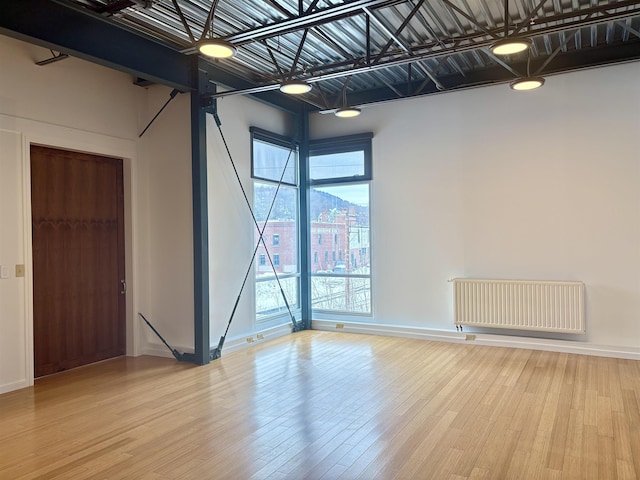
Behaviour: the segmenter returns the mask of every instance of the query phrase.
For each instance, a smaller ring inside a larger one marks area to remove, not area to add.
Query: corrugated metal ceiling
[[[282,80],[301,77],[316,87],[300,98],[318,110],[339,107],[346,93],[350,103],[361,104],[505,81],[536,72],[541,75],[640,58],[640,2],[583,0],[418,0],[354,0],[347,2],[320,0],[311,1],[271,0],[172,0],[67,0],[112,21],[151,37],[187,55],[196,55],[195,42],[204,36],[223,37],[239,47],[237,55],[232,59],[216,61],[220,67],[249,81],[258,89],[275,89]],[[504,34],[526,36],[534,41],[529,53],[498,58],[487,48]],[[203,31],[213,7],[211,29]]]

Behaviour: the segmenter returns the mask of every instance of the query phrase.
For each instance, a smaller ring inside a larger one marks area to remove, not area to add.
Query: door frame
[[[29,386],[34,385],[34,329],[33,306],[33,256],[31,186],[31,144],[77,152],[119,158],[123,160],[124,206],[125,252],[125,277],[127,288],[125,308],[126,324],[126,356],[136,356],[140,354],[140,340],[141,331],[139,323],[135,321],[136,290],[135,286],[136,266],[133,260],[134,230],[135,221],[133,193],[133,186],[136,176],[135,141],[64,128],[51,135],[44,133],[40,134],[22,133],[22,174],[24,242],[25,280],[25,361],[27,368],[27,381]],[[45,126],[51,128],[51,124]]]

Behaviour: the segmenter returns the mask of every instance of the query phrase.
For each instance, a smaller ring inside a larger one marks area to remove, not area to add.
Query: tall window
[[[312,264],[311,279],[312,309],[316,312],[326,312],[334,314],[372,315],[371,300],[370,223],[371,139],[371,133],[316,141],[310,144],[309,168],[310,186],[310,231],[312,237],[326,235],[333,236],[333,244],[338,247],[338,255],[334,249],[330,262],[327,250],[324,255],[325,263]],[[311,252],[314,259],[319,247],[312,241]]]
[[[298,175],[297,171],[298,153],[289,139],[252,127],[252,172],[254,192],[253,208],[260,231],[255,230],[255,240],[258,245],[257,253],[259,260],[256,264],[255,275],[256,322],[284,320],[289,321],[286,305],[280,289],[280,285],[285,293],[287,302],[292,311],[300,309],[299,294],[300,273],[299,269],[298,210]]]

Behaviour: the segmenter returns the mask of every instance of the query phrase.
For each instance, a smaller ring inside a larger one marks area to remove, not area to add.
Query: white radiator
[[[517,329],[540,331],[578,333],[585,333],[584,286],[583,282],[499,280],[458,278],[452,280],[454,287],[454,309],[455,325],[460,326],[464,325],[483,327]]]

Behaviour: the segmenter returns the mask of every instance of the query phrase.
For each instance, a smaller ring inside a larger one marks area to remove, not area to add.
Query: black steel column
[[[209,284],[208,215],[206,116],[205,110],[202,105],[201,96],[206,88],[203,81],[198,80],[198,86],[197,91],[191,91],[191,124],[193,223],[194,287],[194,332],[195,354],[194,363],[202,365],[209,363],[210,357]],[[198,65],[199,59],[194,56],[194,67],[193,75],[200,80]]]
[[[300,270],[301,274],[300,285],[301,319],[301,329],[311,329],[311,310],[310,239],[309,198],[309,184],[308,163],[309,141],[309,112],[302,107],[299,112],[294,115],[295,137],[299,144],[299,155],[298,159],[299,177],[300,211],[299,225],[300,257]]]

